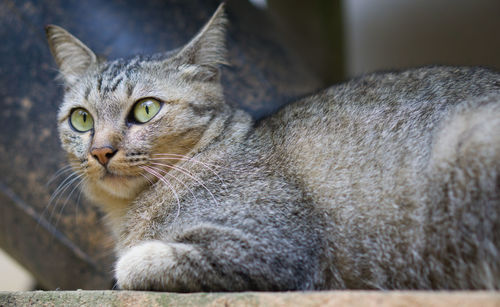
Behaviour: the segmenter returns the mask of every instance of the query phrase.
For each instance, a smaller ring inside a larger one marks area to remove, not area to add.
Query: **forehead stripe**
[[[91,91],[91,87],[89,86],[86,90],[84,96],[85,100],[88,100],[89,95]]]
[[[116,84],[113,84],[111,88],[111,92],[114,92],[118,86],[123,80],[123,77],[121,77],[114,83]]]
[[[101,73],[98,77],[97,82],[97,90],[100,94],[101,91],[102,83],[103,80],[102,75]]]
[[[128,98],[130,98],[133,92],[135,85],[130,83],[128,83],[127,86],[127,94]]]

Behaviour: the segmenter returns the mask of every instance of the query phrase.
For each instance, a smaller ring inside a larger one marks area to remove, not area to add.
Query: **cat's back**
[[[475,68],[437,67],[420,68],[401,72],[377,73],[361,77],[325,90],[286,107],[272,117],[262,122],[259,129],[269,134],[277,155],[291,176],[297,177],[319,202],[330,206],[333,199],[337,204],[372,203],[383,207],[385,200],[406,195],[409,199],[402,203],[411,203],[410,198],[417,193],[419,178],[428,161],[433,140],[443,120],[460,105],[467,104],[466,108],[474,108],[474,101],[482,96],[495,95],[500,96],[500,74],[487,69]],[[386,204],[392,206],[393,200]]]
[[[476,131],[485,131],[483,147],[491,143],[500,147],[500,119],[500,74],[486,69],[476,68],[428,67],[396,73],[378,73],[359,78],[333,87],[288,106],[273,116],[261,122],[257,129],[272,145],[271,164],[309,195],[317,207],[329,216],[331,245],[335,247],[336,261],[343,264],[338,267],[342,275],[348,276],[352,287],[433,287],[430,281],[418,275],[418,270],[425,267],[424,256],[432,233],[460,232],[449,225],[457,225],[461,217],[449,216],[451,224],[441,223],[437,230],[430,221],[445,218],[434,207],[439,203],[449,176],[447,165],[452,168],[462,166],[449,164],[445,157],[437,161],[441,153],[453,155],[457,150],[453,146],[461,145],[460,140],[448,141],[457,135],[455,124],[468,128],[479,125]],[[500,151],[477,149],[492,156],[482,161],[498,161]],[[467,169],[468,173],[487,172],[496,165],[481,165],[481,169]],[[458,187],[457,196],[462,192],[461,185],[454,182],[449,185]],[[482,138],[469,138],[467,133],[458,132],[474,142]],[[438,169],[435,165],[445,165],[445,169]],[[399,279],[391,279],[392,274],[397,274]],[[409,263],[416,270],[407,270]],[[436,174],[442,174],[443,179],[437,179]],[[351,268],[366,268],[355,272]],[[369,268],[380,268],[375,272]],[[443,265],[438,261],[436,267]]]

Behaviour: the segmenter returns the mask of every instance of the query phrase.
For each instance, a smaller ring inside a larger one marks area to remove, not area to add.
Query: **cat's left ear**
[[[60,70],[60,72],[67,84],[72,84],[92,66],[97,64],[97,57],[88,47],[75,37],[61,27],[53,25],[49,25],[45,28],[48,43],[52,54]]]
[[[173,60],[177,65],[185,67],[194,74],[193,77],[199,78],[207,80],[212,80],[218,77],[219,70],[219,66],[223,64],[227,64],[226,59],[225,34],[227,20],[224,11],[225,4],[221,3],[211,18],[198,34],[174,56]]]

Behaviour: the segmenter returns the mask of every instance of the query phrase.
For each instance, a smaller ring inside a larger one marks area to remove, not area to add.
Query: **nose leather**
[[[95,148],[91,149],[91,154],[101,165],[106,166],[109,161],[114,155],[116,151],[113,147],[109,146],[103,146],[105,147]]]

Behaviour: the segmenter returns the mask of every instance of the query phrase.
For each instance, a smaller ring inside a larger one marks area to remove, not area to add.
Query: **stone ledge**
[[[188,294],[124,291],[79,291],[43,291],[21,292],[0,292],[0,306],[267,306],[334,306],[338,307],[349,306],[458,306],[462,307],[473,306],[489,307],[494,306],[500,306],[500,292],[476,291],[437,292],[425,291],[333,291],[303,292],[280,292],[276,293],[264,292],[220,293],[200,293]]]

